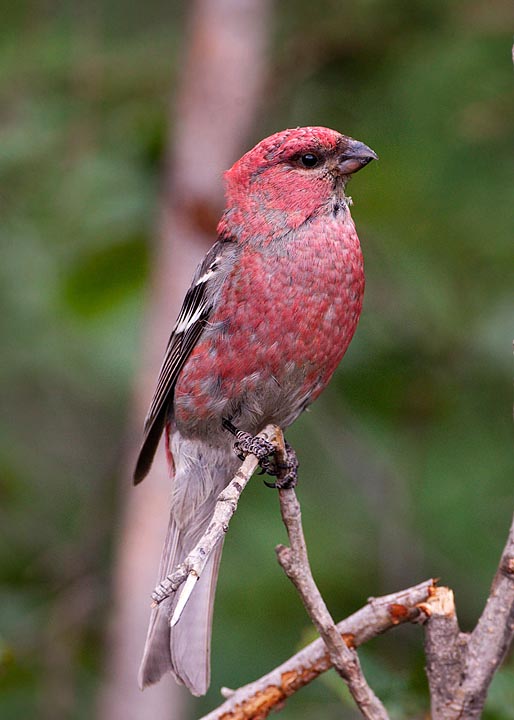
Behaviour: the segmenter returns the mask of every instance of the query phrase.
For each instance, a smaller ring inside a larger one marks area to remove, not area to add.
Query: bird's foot
[[[296,486],[298,479],[298,469],[299,465],[295,451],[286,440],[285,445],[285,462],[279,464],[276,459],[276,449],[272,442],[265,439],[237,429],[229,420],[223,419],[223,427],[235,436],[234,451],[240,460],[244,460],[249,453],[257,457],[262,472],[278,478],[272,483],[264,482],[268,487],[281,489],[292,488]]]
[[[275,448],[272,442],[258,436],[254,436],[247,432],[239,430],[229,421],[224,419],[222,423],[224,428],[234,435],[236,439],[234,446],[234,451],[241,460],[244,460],[248,454],[253,454],[258,460],[263,470],[269,462],[268,457],[275,452]]]
[[[292,489],[297,485],[298,479],[298,472],[299,464],[296,453],[292,446],[285,440],[285,459],[283,463],[269,462],[269,466],[265,468],[265,472],[276,477],[276,481],[272,483],[264,481],[267,486],[271,488],[284,489]]]

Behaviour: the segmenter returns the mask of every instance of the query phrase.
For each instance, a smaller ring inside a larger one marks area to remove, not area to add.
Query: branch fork
[[[452,589],[437,586],[435,580],[428,580],[418,585],[382,598],[370,598],[362,609],[336,625],[312,577],[301,520],[301,509],[293,488],[278,490],[282,518],[287,530],[290,546],[280,545],[275,548],[278,562],[297,590],[308,614],[321,637],[260,679],[235,691],[226,689],[222,693],[227,701],[200,720],[262,720],[274,709],[278,709],[287,698],[331,667],[342,677],[363,717],[373,720],[388,720],[389,716],[364,677],[356,650],[359,645],[404,622],[423,623],[425,630],[425,648],[430,691],[432,720],[473,720],[481,715],[491,680],[508,650],[514,634],[514,519],[485,608],[473,632],[467,634],[460,632]],[[186,558],[152,593],[153,604],[157,605],[174,592],[180,592],[170,625],[177,623],[211,554],[226,533],[243,491],[259,464],[258,458],[249,453],[232,480],[218,497],[211,522],[200,541]],[[282,431],[274,425],[267,425],[258,436],[275,445],[277,467],[283,466],[286,452]]]
[[[472,633],[462,633],[459,628],[452,590],[448,588],[436,588],[431,597],[419,607],[426,614],[425,631],[425,647],[431,702],[431,717],[435,720],[471,720],[481,717],[490,684],[495,673],[505,656],[514,636],[514,522],[513,518],[506,544],[484,609]]]

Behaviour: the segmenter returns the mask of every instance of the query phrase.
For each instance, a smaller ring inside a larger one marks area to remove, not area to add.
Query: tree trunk
[[[185,716],[185,695],[172,679],[165,678],[156,686],[140,692],[137,677],[150,610],[150,594],[155,584],[168,516],[170,488],[163,450],[159,450],[149,476],[139,488],[132,488],[130,478],[141,437],[142,424],[151,398],[165,346],[195,266],[215,239],[215,227],[223,205],[222,174],[240,155],[249,136],[260,95],[266,62],[266,44],[270,22],[271,0],[197,0],[191,6],[182,77],[172,114],[157,240],[154,256],[151,293],[147,310],[147,323],[143,334],[140,371],[135,381],[134,401],[130,419],[127,463],[122,476],[123,517],[113,571],[113,608],[106,656],[107,674],[100,696],[98,717],[102,720],[180,719]]]

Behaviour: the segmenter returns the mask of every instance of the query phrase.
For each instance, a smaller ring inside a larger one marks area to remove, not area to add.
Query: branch
[[[446,587],[434,587],[432,593],[425,603],[421,603],[419,607],[427,617],[425,625],[425,641],[426,671],[429,683],[431,704],[431,717],[435,720],[444,720],[453,716],[453,714],[448,715],[449,706],[454,697],[455,691],[461,679],[467,640],[467,635],[460,632],[456,614],[453,591]]]
[[[459,631],[452,590],[435,586],[435,580],[430,580],[403,591],[377,599],[371,598],[366,606],[336,626],[312,577],[302,528],[300,507],[294,489],[280,489],[279,494],[282,517],[286,526],[291,547],[277,546],[276,551],[279,562],[297,589],[306,609],[321,637],[262,678],[235,691],[224,691],[229,700],[201,720],[262,720],[294,693],[333,666],[346,683],[363,716],[372,720],[388,720],[387,712],[365,680],[355,648],[372,638],[403,622],[425,620],[425,645],[433,720],[472,720],[480,717],[491,680],[509,648],[514,632],[514,517],[506,545],[484,610],[473,633],[467,635]],[[249,454],[232,480],[218,497],[211,523],[198,544],[186,558],[153,592],[154,603],[158,603],[183,585],[171,622],[176,623],[212,552],[227,531],[241,495],[258,465],[258,459]],[[277,465],[284,465],[284,439],[279,427],[268,425],[259,435],[276,445]]]
[[[232,480],[218,496],[211,522],[199,542],[187,556],[181,564],[156,587],[152,594],[153,606],[157,605],[176,591],[182,584],[184,586],[178,599],[171,621],[172,626],[176,624],[212,552],[228,530],[229,523],[237,508],[240,496],[248,483],[252,475],[258,466],[258,459],[253,455],[249,454],[243,462]],[[277,442],[277,428],[273,425],[268,425],[257,435],[272,442]]]
[[[418,607],[428,616],[425,625],[425,646],[431,702],[431,717],[435,720],[472,720],[481,716],[490,683],[509,647],[514,634],[514,517],[507,542],[484,610],[472,634],[465,634],[459,631],[452,591],[447,588],[434,588],[429,599]]]
[[[278,667],[259,679],[232,692],[226,702],[200,720],[263,720],[273,709],[277,709],[290,696],[314,680],[321,674],[332,667],[332,663],[323,640],[318,638]],[[425,602],[433,591],[434,580],[428,580],[418,585],[399,592],[378,598],[370,598],[365,606],[336,625],[337,631],[349,647],[355,648],[398,625],[407,622],[416,622],[420,615],[419,604]]]
[[[313,578],[308,559],[307,550],[301,520],[301,510],[294,489],[279,490],[281,514],[288,533],[291,548],[280,545],[276,549],[278,561],[298,591],[309,616],[316,627],[327,648],[332,665],[346,683],[352,696],[364,717],[370,720],[388,720],[388,715],[384,707],[367,683],[362,671],[357,653],[353,647],[347,645],[336,628],[333,620]]]
[[[470,720],[480,717],[484,706],[489,686],[495,673],[505,656],[514,636],[514,516],[507,541],[483,612],[475,628],[469,637],[465,656],[463,677],[450,706],[452,713],[445,716],[452,719],[465,718]]]
[[[307,610],[328,650],[329,661],[347,684],[351,694],[364,717],[370,720],[389,720],[385,709],[366,682],[353,644],[341,637],[313,579],[308,560],[306,545],[302,529],[300,506],[293,489],[281,489],[279,493],[282,515],[292,548],[280,546],[276,550],[279,562],[296,587]],[[154,603],[158,603],[183,584],[171,621],[172,626],[176,624],[212,552],[228,529],[228,522],[236,510],[239,497],[257,466],[257,459],[250,454],[226,489],[219,495],[211,523],[198,544],[181,565],[158,586],[153,594]],[[269,426],[260,434],[273,442],[276,448],[277,465],[286,468],[284,439],[281,430],[274,426]]]

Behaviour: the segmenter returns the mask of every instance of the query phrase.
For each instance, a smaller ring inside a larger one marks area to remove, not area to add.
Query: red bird
[[[161,436],[165,432],[172,483],[171,516],[160,568],[160,580],[164,579],[198,542],[212,516],[216,497],[232,478],[239,464],[230,432],[243,431],[235,445],[239,456],[256,447],[251,438],[270,422],[286,429],[326,386],[352,339],[361,311],[364,288],[363,258],[345,190],[349,177],[378,156],[367,145],[325,127],[304,127],[276,133],[245,154],[225,175],[227,207],[218,225],[218,239],[197,269],[169,341],[145,426],[145,435],[134,476],[136,484],[146,476]],[[212,554],[177,625],[169,627],[177,597],[169,597],[153,609],[139,679],[143,687],[158,681],[168,671],[197,695],[206,693],[210,678],[210,640],[214,597],[222,544]],[[297,464],[293,449],[288,448],[288,467],[280,486],[295,484]],[[260,444],[262,467],[273,474],[270,449]]]

